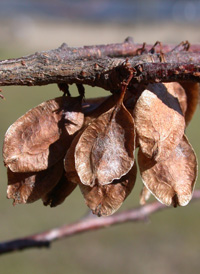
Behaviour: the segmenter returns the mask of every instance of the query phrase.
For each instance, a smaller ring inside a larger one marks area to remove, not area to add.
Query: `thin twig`
[[[8,241],[0,243],[0,254],[3,254],[16,251],[32,248],[49,247],[52,242],[58,240],[62,239],[66,237],[70,237],[80,233],[87,232],[104,228],[114,225],[121,224],[128,222],[144,221],[152,214],[162,210],[171,208],[164,205],[156,201],[142,206],[118,213],[108,217],[103,217],[99,218],[95,216],[90,215],[74,223],[66,225],[29,236]],[[200,190],[196,190],[193,194],[192,202],[200,199]]]

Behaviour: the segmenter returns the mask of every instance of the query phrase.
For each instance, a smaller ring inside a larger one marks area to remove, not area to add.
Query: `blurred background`
[[[142,0],[138,1],[86,0],[0,0],[0,59],[5,59],[19,57],[39,51],[57,48],[64,42],[71,46],[79,46],[122,42],[128,36],[132,36],[137,43],[147,42],[152,44],[158,41],[177,44],[188,39],[189,43],[200,43],[200,37],[199,27],[200,21],[200,1],[174,1]],[[171,209],[152,215],[148,223],[130,223],[80,235],[53,243],[51,249],[41,249],[29,250],[1,256],[0,261],[0,272],[6,274],[17,273],[23,274],[66,273],[75,274],[98,273],[152,273],[156,274],[179,273],[185,274],[199,273],[200,265],[200,201],[181,208]],[[24,236],[78,220],[87,212],[87,208],[78,189],[61,205],[55,208],[44,207],[40,201],[27,205],[12,206],[12,201],[6,199],[6,170],[3,165],[1,156],[0,167],[0,241],[3,241]],[[42,87],[2,87],[6,100],[0,100],[0,150],[2,146],[4,135],[8,127],[20,116],[28,110],[41,102],[60,95],[56,84]],[[199,107],[187,131],[187,135],[196,152],[200,159],[200,146]],[[135,189],[125,202],[121,209],[122,210],[139,205],[139,194],[142,185],[139,177]],[[86,97],[108,93],[100,89],[86,87]],[[72,85],[71,90],[74,95],[76,90]],[[199,188],[198,180],[195,188]]]

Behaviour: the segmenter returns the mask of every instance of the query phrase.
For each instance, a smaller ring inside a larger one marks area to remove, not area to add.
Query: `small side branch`
[[[31,248],[49,247],[52,242],[67,237],[75,236],[77,234],[96,230],[114,225],[121,224],[128,222],[133,222],[144,221],[152,214],[162,210],[170,208],[156,201],[145,205],[140,207],[118,213],[108,217],[103,217],[99,218],[95,216],[90,215],[72,224],[66,225],[43,232],[25,237],[5,242],[0,243],[0,254],[5,254],[11,252],[23,250]],[[192,201],[200,200],[200,190],[196,190],[193,195]]]

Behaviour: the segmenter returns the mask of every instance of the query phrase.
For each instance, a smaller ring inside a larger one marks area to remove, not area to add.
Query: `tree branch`
[[[200,45],[192,45],[189,52],[183,43],[173,50],[171,49],[175,46],[169,45],[158,46],[136,44],[130,43],[128,39],[125,43],[75,48],[71,48],[64,44],[57,49],[44,52],[36,53],[32,55],[15,59],[0,61],[0,86],[13,85],[45,85],[53,83],[80,84],[87,84],[91,86],[96,86],[101,87],[107,90],[114,91],[119,89],[122,81],[127,78],[131,67],[133,71],[133,77],[130,85],[138,82],[143,83],[149,82],[187,80],[200,82],[200,64],[199,66],[200,57],[199,53],[200,49]],[[153,49],[150,52],[146,53],[149,49]],[[137,55],[139,52],[145,54]]]
[[[186,80],[191,81],[200,82],[200,45],[192,45],[188,51],[189,43],[182,43],[176,47],[172,45],[162,45],[158,43],[154,45],[134,44],[130,39],[126,39],[124,43],[76,48],[71,48],[64,44],[57,49],[44,52],[36,53],[32,55],[19,58],[0,61],[0,85],[4,86],[9,85],[45,85],[53,83],[62,84],[87,84],[93,86],[97,86],[113,92],[121,88],[121,83],[130,76],[130,69],[133,74],[129,87],[136,83],[161,82],[182,81]],[[72,236],[77,234],[128,222],[144,221],[147,217],[156,212],[169,208],[158,202],[153,202],[141,207],[135,208],[107,217],[98,218],[89,216],[74,223],[29,236],[0,243],[0,254],[32,248],[39,247],[49,247],[53,241]],[[193,195],[193,201],[200,198],[200,190],[196,190]]]
[[[62,239],[66,237],[70,237],[80,233],[87,232],[100,229],[105,228],[109,226],[130,222],[144,221],[152,214],[162,210],[171,208],[164,205],[157,201],[145,205],[140,207],[118,213],[108,217],[98,217],[90,215],[74,223],[60,227],[56,228],[43,232],[17,239],[0,243],[0,254],[3,254],[11,252],[18,251],[31,248],[50,247],[51,242]],[[193,192],[193,197],[192,201],[200,200],[200,189]]]

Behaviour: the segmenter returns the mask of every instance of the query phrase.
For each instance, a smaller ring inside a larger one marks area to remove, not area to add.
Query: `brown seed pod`
[[[30,110],[13,124],[8,129],[5,136],[3,150],[4,163],[12,172],[35,172],[47,169],[53,165],[62,158],[63,158],[73,138],[73,134],[81,128],[84,120],[84,116],[81,110],[81,97],[72,98],[63,96],[58,98],[47,101]]]
[[[59,181],[62,175],[63,171],[63,161],[59,161],[59,162],[50,168],[46,170],[35,173],[19,173],[13,172],[8,168],[7,172],[8,178],[7,198],[14,200],[13,204],[31,203],[39,199],[55,187],[55,186]]]
[[[186,137],[184,135],[180,143],[171,154],[167,160],[160,162],[155,162],[154,160],[147,157],[143,154],[141,149],[139,150],[138,157],[138,161],[142,178],[144,184],[148,189],[160,202],[169,206],[173,204],[175,206],[179,205],[184,206],[188,204],[191,199],[194,186],[197,175],[197,163],[196,156],[193,150]]]
[[[72,142],[70,147],[67,152],[64,161],[64,167],[66,172],[65,176],[66,175],[67,180],[75,184],[80,184],[81,182],[75,167],[75,149],[80,137],[82,133],[82,131],[80,131],[75,137]]]
[[[199,101],[200,92],[199,91],[199,83],[191,82],[182,82],[180,83],[185,90],[187,97],[187,108],[185,116],[186,124],[187,126],[191,120],[193,116]]]
[[[185,116],[185,115],[187,108],[187,96],[185,91],[183,87],[177,82],[172,82],[168,83],[164,83],[162,84],[166,87],[167,91],[168,92],[172,95],[178,99],[183,115]]]
[[[119,209],[119,208],[127,197],[131,192],[134,186],[136,178],[137,169],[135,164],[127,174],[122,177],[118,180],[114,180],[111,184],[105,185],[96,185],[92,187],[81,184],[79,185],[82,193],[85,199],[87,206],[91,209],[93,213],[99,216],[107,216],[111,215]]]
[[[134,163],[135,138],[134,129],[134,123],[132,117],[123,104],[122,105],[114,107],[91,122],[83,132],[79,139],[75,149],[75,167],[82,183],[89,186],[94,186],[97,181],[99,185],[110,184],[114,179],[119,179],[130,170]]]
[[[91,109],[91,111],[90,112],[89,107],[85,107],[84,111],[85,115],[85,119],[84,124],[86,126],[90,123],[95,119],[97,118],[104,113],[108,111],[115,106],[120,99],[120,94],[116,94],[118,93],[114,94],[105,98],[97,98],[98,100],[93,99],[93,98],[86,101],[92,102],[93,101],[97,103],[98,101],[98,106]],[[102,103],[100,104],[99,105],[99,100]]]
[[[77,185],[67,180],[67,179],[64,172],[60,180],[56,186],[49,192],[47,193],[42,197],[43,203],[45,206],[50,205],[50,207],[55,207],[58,205],[59,205],[64,202],[64,201],[72,192],[76,187]]]
[[[118,102],[120,98],[120,94],[114,94],[108,97],[94,98],[93,98],[86,100],[86,102],[83,108],[83,110],[86,116],[85,115],[84,125],[83,127],[75,137],[72,142],[68,150],[67,151],[64,162],[65,172],[66,170],[66,176],[68,180],[68,181],[72,182],[76,184],[80,184],[81,182],[76,170],[75,165],[75,149],[79,139],[84,130],[87,126],[89,124],[96,118],[97,118],[105,112],[109,110],[111,108]],[[94,107],[90,108],[90,104],[95,105]]]
[[[91,113],[95,112],[97,108],[100,108],[98,107],[104,103],[104,102],[108,100],[108,98],[112,97],[113,96],[110,96],[106,97],[101,97],[85,99],[83,102],[82,107],[83,111],[86,116],[89,115],[91,115]]]
[[[184,133],[185,125],[185,121],[178,100],[167,91],[165,86],[161,83],[157,84],[149,84],[146,90],[143,91],[135,106],[134,112],[135,124],[137,136],[138,141],[142,151],[147,157],[152,158],[152,157],[157,161],[162,161],[168,158],[172,152],[180,142],[181,139]]]

